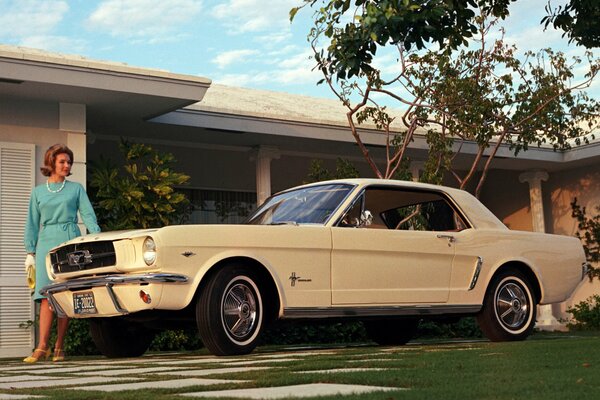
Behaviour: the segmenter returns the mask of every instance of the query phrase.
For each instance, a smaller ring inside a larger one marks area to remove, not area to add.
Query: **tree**
[[[358,170],[347,160],[339,157],[336,161],[336,169],[333,173],[324,166],[321,160],[312,160],[307,177],[303,184],[328,180],[335,179],[358,178],[359,174]]]
[[[545,28],[552,24],[554,28],[564,31],[563,36],[569,36],[569,41],[588,48],[600,47],[600,16],[600,2],[596,0],[572,0],[565,5],[553,8],[550,3],[546,6],[547,16],[542,19]]]
[[[481,170],[476,190],[479,195],[494,156],[503,144],[510,146],[515,154],[533,144],[551,143],[556,150],[567,148],[573,143],[587,142],[598,123],[600,105],[582,91],[590,85],[600,69],[600,62],[589,52],[586,56],[588,74],[579,82],[573,83],[573,68],[585,61],[580,59],[567,60],[564,54],[547,49],[536,54],[527,52],[525,61],[517,60],[515,47],[504,44],[502,37],[488,44],[490,31],[499,21],[489,17],[502,13],[482,7],[473,19],[476,25],[472,48],[451,52],[410,50],[411,39],[407,36],[393,36],[389,33],[398,29],[394,13],[388,18],[384,17],[391,3],[399,7],[400,2],[363,2],[353,11],[356,23],[341,23],[343,14],[349,8],[336,8],[340,2],[333,1],[316,12],[315,25],[309,34],[317,67],[323,74],[323,80],[348,109],[346,115],[351,132],[364,156],[378,178],[391,178],[405,162],[406,150],[418,131],[424,133],[429,147],[429,156],[421,180],[439,183],[446,171],[450,171],[463,189],[476,177],[476,171]],[[358,126],[366,123],[374,125],[385,137],[386,148],[384,169],[379,167],[359,135]],[[464,143],[476,145],[475,156],[464,174],[459,173],[453,164]],[[377,48],[386,47],[395,49],[396,65],[380,67],[374,58]],[[403,111],[394,113],[389,111],[386,103],[401,106]],[[329,42],[326,48],[319,46],[322,40]],[[365,38],[363,30],[372,33]],[[341,6],[349,6],[350,2],[346,1]],[[416,39],[417,47],[423,44]]]
[[[101,227],[107,230],[160,227],[181,221],[186,212],[188,200],[182,193],[178,193],[174,190],[175,186],[182,185],[189,180],[189,176],[173,171],[172,166],[175,160],[172,154],[162,154],[144,144],[121,141],[119,148],[125,158],[125,164],[121,172],[109,160],[103,159],[91,165],[90,194],[91,199],[102,211],[97,213]]]
[[[331,41],[331,68],[337,72],[339,78],[344,79],[363,73],[368,73],[378,49],[389,44],[400,45],[409,51],[413,48],[422,49],[428,44],[437,43],[442,48],[453,50],[467,44],[467,39],[473,38],[477,31],[477,8],[490,17],[503,19],[509,15],[509,4],[517,0],[340,0],[304,0],[304,5],[291,9],[290,16],[291,20],[301,8],[308,6],[315,8],[320,25],[324,27],[323,32]],[[591,48],[600,46],[600,3],[596,0],[572,0],[564,6],[553,7],[549,1],[546,7],[547,16],[540,21],[546,28],[551,24],[579,45]]]

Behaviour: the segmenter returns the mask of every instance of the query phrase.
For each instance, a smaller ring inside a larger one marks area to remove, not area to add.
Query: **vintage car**
[[[420,319],[476,316],[483,333],[492,341],[524,340],[533,330],[536,319],[536,305],[560,302],[567,299],[586,274],[584,251],[579,240],[571,237],[510,230],[470,193],[446,187],[402,181],[366,179],[352,179],[313,183],[274,194],[241,225],[181,225],[152,229],[110,232],[79,237],[54,248],[47,257],[47,267],[53,283],[43,289],[57,313],[73,318],[89,318],[91,336],[101,352],[110,358],[144,354],[158,329],[194,323],[204,344],[215,355],[232,355],[252,352],[266,324],[278,319],[360,319],[375,342],[382,344],[404,344],[412,338]]]

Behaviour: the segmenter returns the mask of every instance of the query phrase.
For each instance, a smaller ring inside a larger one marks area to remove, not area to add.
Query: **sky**
[[[133,66],[162,69],[175,73],[202,76],[222,84],[321,97],[332,97],[328,87],[315,85],[321,77],[318,71],[313,71],[314,61],[310,59],[311,51],[306,37],[311,25],[312,10],[304,8],[290,24],[288,13],[290,9],[301,4],[301,0],[43,0],[0,0],[0,44],[29,47],[54,52],[79,55],[94,59],[126,63]],[[507,41],[516,44],[519,52],[547,47],[563,51],[569,55],[582,55],[584,50],[572,44],[557,31],[550,29],[544,31],[539,22],[545,14],[544,8],[546,0],[519,0],[510,7],[511,16],[501,24],[505,28]],[[596,98],[600,97],[600,78],[589,92]],[[553,0],[553,5],[565,2]]]

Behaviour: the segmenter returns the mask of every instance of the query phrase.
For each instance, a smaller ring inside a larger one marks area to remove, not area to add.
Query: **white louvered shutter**
[[[25,221],[27,217],[29,198],[34,184],[35,146],[30,144],[10,143],[0,142],[0,357],[19,357],[30,352],[34,343],[34,328],[28,324],[33,318],[34,314],[30,291],[26,284],[24,265],[25,251],[23,241]]]

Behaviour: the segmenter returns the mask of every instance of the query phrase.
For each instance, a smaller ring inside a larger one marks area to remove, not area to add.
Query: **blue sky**
[[[311,70],[313,63],[309,58],[311,53],[306,38],[310,26],[311,10],[302,10],[291,25],[288,16],[289,9],[300,4],[299,0],[25,0],[0,0],[0,43],[43,49],[49,51],[81,55],[95,59],[122,62],[135,66],[164,69],[176,73],[205,76],[218,83],[324,97],[332,97],[326,86],[317,87],[316,83],[320,78],[319,73]],[[583,50],[567,43],[560,33],[551,29],[544,32],[539,22],[544,15],[545,0],[520,0],[511,6],[511,17],[501,25],[506,28],[506,39],[516,44],[520,52],[550,47],[571,55],[582,54]],[[600,95],[600,86],[597,81],[589,94]],[[553,4],[565,3],[553,0]]]

